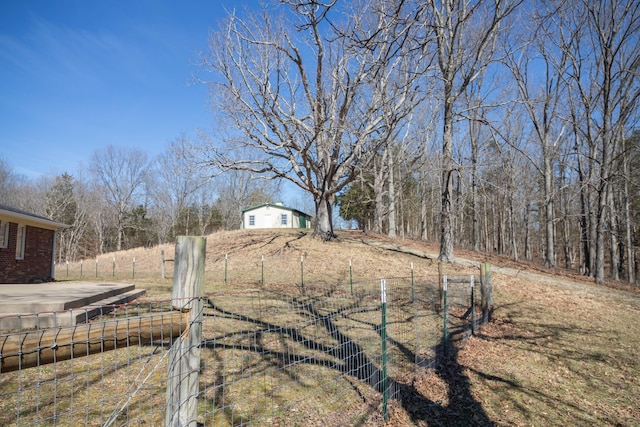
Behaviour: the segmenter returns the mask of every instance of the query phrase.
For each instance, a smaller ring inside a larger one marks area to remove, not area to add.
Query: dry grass
[[[506,426],[553,425],[578,425],[627,426],[640,425],[640,358],[640,300],[636,294],[599,287],[564,276],[538,272],[534,274],[495,268],[493,276],[496,309],[494,319],[479,335],[460,342],[445,361],[414,380],[405,378],[403,396],[392,409],[388,425],[502,425]],[[348,290],[350,280],[349,259],[356,286],[376,287],[378,278],[408,276],[413,262],[416,276],[436,275],[435,249],[415,242],[405,242],[401,244],[426,252],[425,258],[371,245],[363,240],[382,241],[382,237],[353,232],[341,232],[338,241],[324,243],[295,231],[226,231],[207,238],[206,292],[262,289],[262,260],[264,255],[264,280],[268,285],[285,288],[302,286],[301,260],[304,256],[304,283]],[[173,264],[166,261],[168,279],[159,279],[160,251],[164,250],[167,260],[173,259],[173,246],[167,246],[121,252],[116,255],[117,273],[111,278],[112,254],[99,258],[100,278],[104,280],[133,281],[148,290],[147,299],[168,298],[171,293]],[[445,267],[448,273],[478,274],[477,262],[461,262]],[[85,262],[85,279],[95,275],[95,263]],[[78,277],[78,264],[70,266],[70,278]],[[304,373],[311,378],[330,374],[315,371]],[[59,266],[57,277],[65,280],[65,265]],[[278,395],[278,399],[296,399],[297,391],[289,395]],[[274,424],[283,423],[283,414],[274,414]],[[327,414],[329,410],[316,407],[317,415]],[[494,266],[510,262],[493,258]],[[132,273],[132,258],[136,259],[134,280]],[[225,284],[225,253],[227,258],[227,280]],[[248,415],[238,413],[239,420]]]

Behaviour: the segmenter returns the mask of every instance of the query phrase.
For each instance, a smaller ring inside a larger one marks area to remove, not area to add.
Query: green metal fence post
[[[264,285],[264,255],[262,255],[261,258],[261,266],[262,264],[261,271],[261,284]]]
[[[382,411],[384,419],[388,421],[388,400],[387,377],[387,351],[386,344],[387,346],[386,329],[386,283],[385,279],[381,279],[381,317],[382,315],[381,328],[382,352],[381,356],[382,360],[381,365],[382,376],[381,380],[382,394]]]
[[[228,275],[227,268],[228,270],[228,254],[225,254],[224,267],[224,281],[225,285],[227,283]]]
[[[81,258],[80,263],[80,276],[82,279],[83,273],[83,261]]]
[[[135,279],[135,257],[133,258],[132,269],[132,279]]]
[[[98,259],[96,256],[96,263],[95,276],[97,279],[98,275]]]
[[[470,275],[471,307],[471,327],[472,335],[476,335],[476,326],[475,305],[474,284],[474,275]]]
[[[115,255],[112,260],[112,277],[115,277],[115,262],[116,264]]]
[[[443,351],[446,355],[447,345],[447,337],[448,333],[447,328],[447,311],[448,313],[447,306],[447,277],[445,274],[443,277],[443,285],[442,289],[443,293]]]

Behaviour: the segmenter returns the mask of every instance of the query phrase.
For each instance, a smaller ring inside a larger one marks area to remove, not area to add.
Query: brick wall
[[[23,260],[16,260],[16,244],[18,224],[10,222],[9,227],[8,248],[0,248],[0,283],[31,283],[41,281],[47,281],[51,280],[52,255],[54,231],[30,226],[26,226],[25,252]]]

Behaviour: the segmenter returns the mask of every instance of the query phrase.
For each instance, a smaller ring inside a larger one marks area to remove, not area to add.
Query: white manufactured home
[[[307,229],[311,228],[311,216],[296,209],[286,207],[281,203],[267,203],[247,208],[242,211],[242,229],[249,229],[280,228],[290,228]]]

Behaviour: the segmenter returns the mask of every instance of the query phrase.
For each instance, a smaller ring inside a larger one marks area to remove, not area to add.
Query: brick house
[[[267,203],[247,208],[242,211],[242,229],[267,228],[288,228],[307,229],[311,227],[311,223],[312,217],[309,215],[296,209],[285,207],[282,203],[278,202],[273,204]]]
[[[56,230],[66,227],[65,225],[30,213],[0,204],[0,283],[29,283],[49,281],[53,280],[54,272],[55,238]]]

